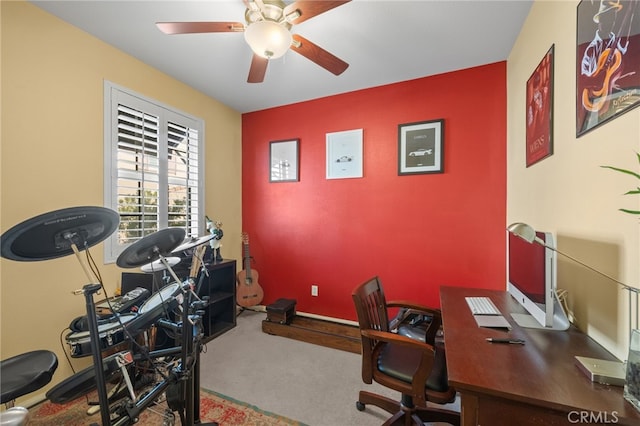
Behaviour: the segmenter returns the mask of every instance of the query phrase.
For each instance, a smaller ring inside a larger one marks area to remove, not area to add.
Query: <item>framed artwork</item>
[[[576,138],[593,129],[640,105],[640,27],[640,2],[626,0],[606,2],[601,1],[581,0],[577,7],[576,68]]]
[[[398,175],[436,173],[444,173],[444,119],[435,120],[403,124],[398,125]]]
[[[554,45],[552,45],[526,83],[526,166],[528,167],[553,154],[553,80],[554,58]]]
[[[352,130],[330,133],[326,133],[326,179],[358,178],[363,177],[363,129]]]
[[[294,139],[290,140],[274,141],[270,142],[270,153],[269,157],[270,177],[270,182],[294,182],[299,181],[299,139]]]

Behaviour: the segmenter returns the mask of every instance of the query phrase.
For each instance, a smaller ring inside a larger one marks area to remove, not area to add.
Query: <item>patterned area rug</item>
[[[305,426],[301,423],[269,412],[252,405],[239,401],[209,390],[202,389],[200,397],[200,419],[201,423],[210,422],[216,422],[221,426],[247,425],[252,426]],[[101,420],[99,412],[93,415],[87,415],[87,398],[83,396],[66,404],[54,404],[48,401],[30,409],[31,420],[28,425],[82,426],[95,423],[99,424]],[[141,414],[140,421],[135,425],[148,426],[156,426],[163,425],[162,415],[166,409],[166,402],[150,407]],[[89,400],[97,401],[98,397],[94,394],[89,396]],[[180,418],[176,415],[175,424],[180,425]]]

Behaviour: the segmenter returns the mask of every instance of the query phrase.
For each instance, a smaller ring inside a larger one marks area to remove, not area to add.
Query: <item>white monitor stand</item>
[[[520,313],[511,313],[512,317],[520,327],[527,328],[534,328],[561,331],[568,330],[570,323],[562,306],[556,295],[554,293],[553,302],[554,300],[553,321],[553,325],[550,327],[544,326],[537,321],[533,316],[527,313],[526,314]]]

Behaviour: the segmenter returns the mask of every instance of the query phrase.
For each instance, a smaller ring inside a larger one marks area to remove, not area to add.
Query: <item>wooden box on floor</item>
[[[290,324],[295,316],[295,312],[296,299],[288,299],[280,298],[275,302],[271,304],[266,306],[267,316],[267,321],[280,323],[281,324]]]

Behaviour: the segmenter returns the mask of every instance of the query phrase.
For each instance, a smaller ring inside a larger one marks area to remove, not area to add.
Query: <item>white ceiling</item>
[[[241,0],[181,1],[31,1],[58,17],[242,113],[403,81],[506,60],[532,4],[531,0],[402,1],[390,0],[355,0],[294,26],[291,31],[301,35],[350,64],[343,74],[336,76],[290,49],[282,58],[270,61],[263,83],[246,83],[252,53],[241,33],[227,33],[164,35],[154,25],[161,21],[229,21],[244,22],[244,4]]]

